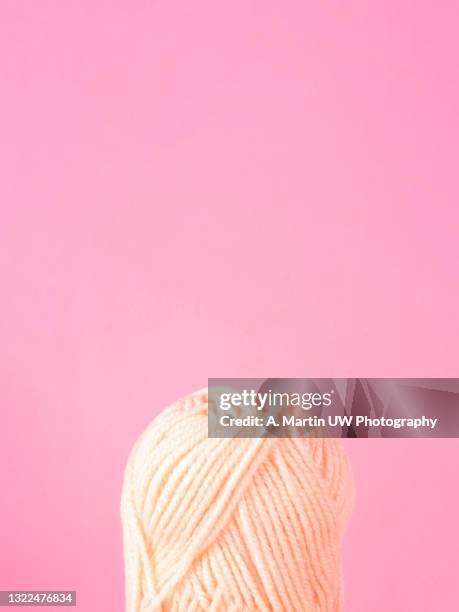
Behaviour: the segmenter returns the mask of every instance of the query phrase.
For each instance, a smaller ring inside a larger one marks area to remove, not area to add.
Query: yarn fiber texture
[[[204,390],[179,401],[158,415],[134,446],[126,469],[122,498],[122,510],[127,612],[262,611],[335,612],[341,610],[343,597],[340,555],[341,540],[352,503],[352,481],[347,459],[338,439],[208,439],[207,434],[208,395]]]

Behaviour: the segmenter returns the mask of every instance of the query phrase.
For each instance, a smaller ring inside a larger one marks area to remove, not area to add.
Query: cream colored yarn
[[[340,542],[348,514],[351,495],[349,467],[338,440],[328,439],[207,439],[208,398],[205,391],[190,396],[162,412],[139,439],[132,451],[126,471],[122,500],[127,612],[163,611],[185,612],[202,611],[263,611],[334,612],[342,608],[342,584],[340,564]]]

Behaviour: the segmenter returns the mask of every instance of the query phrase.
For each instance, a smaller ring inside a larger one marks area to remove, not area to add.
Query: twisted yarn
[[[204,390],[178,402],[158,415],[134,446],[126,469],[122,500],[122,514],[125,560],[126,604],[128,612],[261,611],[336,612],[342,607],[342,583],[340,561],[340,545],[351,502],[351,482],[348,464],[338,439],[208,439],[207,434],[208,397]]]

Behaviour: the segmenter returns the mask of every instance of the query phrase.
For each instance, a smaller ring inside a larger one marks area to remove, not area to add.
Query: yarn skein
[[[179,401],[158,415],[134,446],[126,469],[122,498],[122,510],[127,612],[260,611],[336,612],[342,609],[342,582],[340,556],[341,541],[352,501],[352,481],[347,460],[338,439],[212,439],[207,437],[208,395],[204,390]]]

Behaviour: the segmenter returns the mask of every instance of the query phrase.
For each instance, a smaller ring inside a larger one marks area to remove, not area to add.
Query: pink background
[[[123,575],[119,501],[123,469],[132,442],[162,406],[205,384],[210,376],[457,376],[459,328],[458,253],[459,61],[457,2],[231,2],[3,0],[0,7],[1,263],[0,370],[1,433],[0,454],[0,589],[78,589],[79,610],[116,612],[123,610]],[[357,508],[345,544],[346,612],[449,611],[457,608],[458,492],[459,443],[455,440],[371,441],[346,441],[354,465],[358,490]]]

